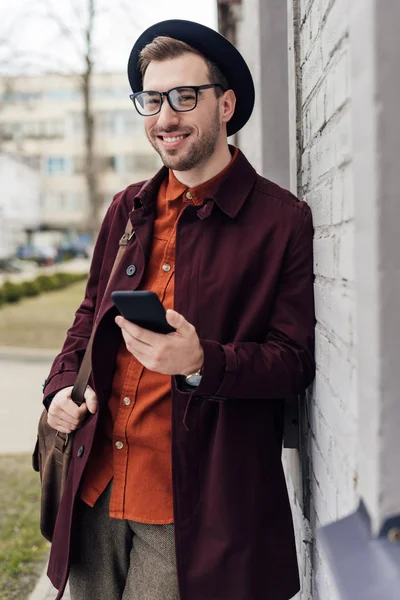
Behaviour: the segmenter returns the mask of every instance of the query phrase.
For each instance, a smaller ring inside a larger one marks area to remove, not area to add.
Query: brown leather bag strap
[[[93,341],[97,325],[97,317],[92,329],[92,330],[77,377],[71,393],[72,400],[79,406],[84,402],[84,395],[90,376],[92,368],[91,362]],[[114,274],[121,260],[128,243],[134,235],[134,233],[131,221],[128,219],[124,234],[119,242],[119,249],[112,268],[104,295],[105,298]]]

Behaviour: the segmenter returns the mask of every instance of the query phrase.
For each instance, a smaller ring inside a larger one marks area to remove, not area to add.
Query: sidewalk
[[[42,409],[42,384],[49,371],[52,362],[57,352],[56,350],[39,350],[22,348],[0,347],[0,422],[1,426],[0,445],[0,453],[31,453],[36,440],[37,426]],[[46,575],[47,565],[34,590],[27,600],[54,600],[57,594]],[[64,600],[71,600],[68,588],[64,596]]]
[[[57,594],[57,590],[53,587],[48,578],[46,574],[47,566],[42,575],[35,588],[27,600],[54,600]],[[68,585],[63,597],[63,600],[70,600],[70,595]]]
[[[0,453],[5,454],[25,452],[29,454],[33,450],[36,440],[38,420],[43,409],[42,400],[42,384],[47,375],[56,352],[37,352],[33,350],[4,348],[0,348],[0,421],[1,425],[0,446]]]

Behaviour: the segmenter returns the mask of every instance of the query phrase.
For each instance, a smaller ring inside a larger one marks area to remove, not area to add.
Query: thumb
[[[182,315],[176,311],[172,309],[168,309],[166,312],[166,317],[168,324],[175,328],[177,332],[183,335],[189,331],[190,325],[188,321]]]
[[[97,411],[98,406],[97,397],[94,391],[88,385],[87,387],[84,396],[86,403],[87,408],[90,413],[95,414]]]

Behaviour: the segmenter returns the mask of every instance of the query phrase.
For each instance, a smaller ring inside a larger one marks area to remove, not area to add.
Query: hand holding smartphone
[[[174,328],[169,325],[166,319],[166,312],[164,307],[156,294],[150,291],[115,291],[111,293],[111,298],[123,317],[141,327],[157,333],[167,334],[176,331]]]

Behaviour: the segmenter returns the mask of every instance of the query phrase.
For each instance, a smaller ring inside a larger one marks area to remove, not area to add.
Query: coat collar
[[[222,211],[231,218],[235,218],[239,212],[248,196],[255,184],[257,176],[255,169],[252,167],[240,149],[238,156],[232,163],[225,176],[220,179],[205,199],[203,207],[199,209],[199,215],[202,219],[210,214],[212,205],[215,202]],[[153,178],[144,183],[134,198],[134,209],[144,206],[146,213],[156,201],[158,192],[162,182],[168,175],[168,168],[162,167]],[[210,209],[208,202],[210,199],[212,201]]]

